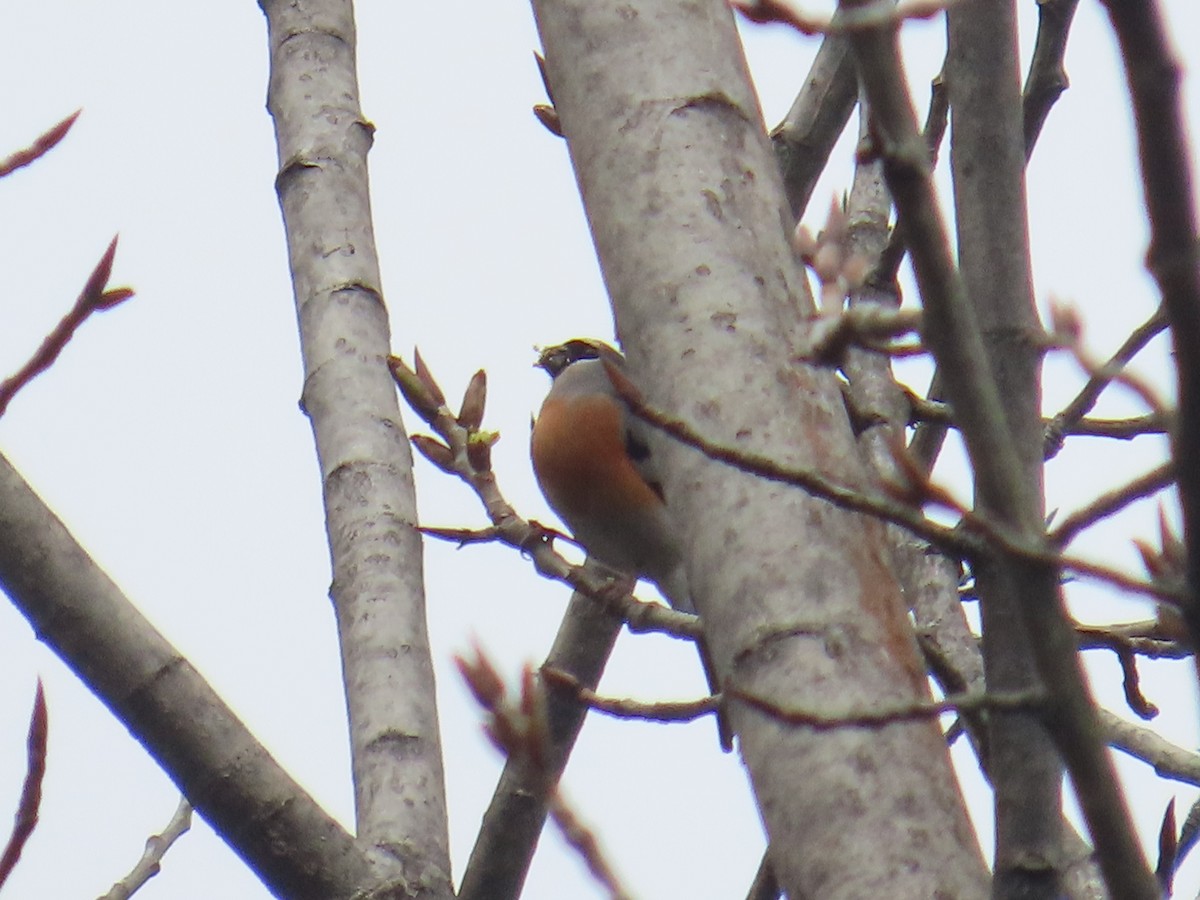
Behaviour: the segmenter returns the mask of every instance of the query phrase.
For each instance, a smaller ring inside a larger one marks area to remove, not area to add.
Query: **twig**
[[[1076,625],[1080,650],[1109,649],[1119,653],[1125,651],[1152,659],[1182,659],[1191,655],[1194,651],[1163,629],[1159,620],[1111,625],[1103,627]]]
[[[1059,422],[1056,417],[1043,420],[1047,430],[1053,429],[1063,437],[1074,436],[1102,437],[1126,440],[1147,435],[1159,435],[1168,433],[1168,420],[1158,413],[1151,413],[1146,415],[1123,418],[1099,418],[1087,417],[1069,422]],[[908,395],[911,407],[909,424],[934,423],[954,427],[953,411],[945,402],[923,398],[910,391]],[[1060,438],[1055,446],[1048,440],[1046,452],[1055,451],[1061,448],[1062,442]]]
[[[930,98],[922,133],[929,156],[931,170],[936,166],[940,148],[948,124],[949,112],[949,95],[945,84],[944,67],[932,80],[930,88]],[[897,223],[893,230],[873,272],[868,277],[867,282],[877,287],[887,286],[894,291],[899,270],[907,251],[902,223]]]
[[[685,640],[696,640],[703,631],[698,616],[670,608],[658,603],[640,600],[627,591],[618,589],[619,583],[595,570],[572,564],[551,548],[549,538],[566,537],[533,521],[522,520],[514,515],[514,521],[527,525],[532,532],[543,532],[535,544],[514,542],[513,535],[521,527],[513,523],[481,529],[447,528],[422,526],[418,529],[424,534],[462,546],[478,543],[496,542],[511,546],[531,556],[539,573],[563,582],[621,615],[632,633],[658,633]]]
[[[690,722],[706,715],[714,714],[719,710],[721,698],[717,695],[689,701],[640,701],[627,698],[613,698],[600,696],[570,674],[557,669],[544,667],[541,671],[548,683],[570,690],[578,700],[593,709],[616,718],[639,719],[657,722]]]
[[[133,291],[127,288],[106,289],[116,251],[117,241],[115,236],[91,274],[73,307],[46,338],[35,353],[18,372],[0,384],[0,416],[4,413],[14,396],[35,377],[52,365],[80,325],[93,313],[109,309],[133,296]]]
[[[586,718],[587,708],[579,703],[572,692],[548,684],[545,697],[548,743],[544,768],[538,772],[509,757],[482,820],[459,887],[459,900],[488,900],[518,897],[548,813],[545,801],[537,799],[542,781],[559,779]],[[618,613],[577,592],[571,598],[543,667],[570,672],[581,684],[595,688],[624,622]]]
[[[1131,504],[1171,485],[1175,479],[1175,465],[1171,462],[1167,462],[1121,486],[1105,492],[1085,506],[1063,518],[1048,536],[1050,543],[1058,547],[1066,546],[1083,530],[1116,513]]]
[[[1118,419],[1086,417],[1066,429],[1066,436],[1083,436],[1111,438],[1121,440],[1131,440],[1137,437],[1152,435],[1163,435],[1169,433],[1169,424],[1165,417],[1157,413]]]
[[[82,108],[69,115],[37,138],[29,147],[19,151],[0,161],[0,179],[20,168],[28,165],[47,153],[65,137],[81,113]]]
[[[1026,159],[1030,157],[1051,108],[1069,84],[1064,62],[1068,35],[1079,0],[1041,0],[1038,5],[1039,22],[1034,49],[1023,93],[1023,118]]]
[[[433,529],[434,536],[467,543],[482,534],[528,554],[539,574],[558,580],[621,613],[631,630],[659,632],[691,640],[703,633],[697,617],[656,604],[641,602],[594,570],[572,564],[554,550],[551,542],[555,533],[519,516],[501,493],[490,464],[490,447],[498,436],[478,429],[478,424],[450,411],[440,388],[418,353],[413,369],[397,356],[388,360],[394,378],[405,399],[445,443],[418,434],[412,438],[414,446],[436,466],[464,481],[477,494],[493,526],[484,530]],[[481,402],[464,400],[464,408],[472,406],[472,420],[482,416]]]
[[[1172,897],[1174,876],[1179,858],[1179,845],[1175,814],[1175,798],[1172,797],[1168,802],[1160,827],[1158,842],[1159,853],[1155,869],[1155,874],[1163,888],[1163,897]]]
[[[45,772],[48,734],[48,718],[43,688],[39,678],[27,736],[27,769],[11,833],[0,859],[0,887],[7,881],[38,821],[42,785]]]
[[[909,346],[882,343],[882,339],[893,338],[919,331],[921,316],[918,310],[885,308],[877,304],[868,304],[817,316],[812,323],[810,343],[804,358],[828,365],[838,365],[849,346],[857,346],[892,355],[908,355]],[[918,345],[915,352],[927,352]]]
[[[648,405],[632,383],[615,369],[607,368],[615,389],[635,416],[710,457],[751,474],[804,489],[844,509],[866,514],[905,528],[956,558],[981,559],[998,550],[1029,562],[1055,566],[1085,577],[1106,582],[1124,590],[1177,604],[1184,598],[1181,592],[1170,585],[1144,580],[1104,564],[1060,553],[1043,541],[1035,543],[1014,533],[1012,529],[960,504],[947,492],[926,481],[920,487],[922,500],[944,506],[962,517],[962,527],[951,529],[933,522],[911,506],[846,486],[815,472],[787,467],[767,458],[710,442],[686,423]]]
[[[633,415],[681,442],[698,450],[710,458],[766,479],[801,488],[843,509],[868,514],[904,527],[955,556],[962,557],[984,549],[968,535],[933,522],[910,506],[892,501],[880,494],[868,493],[836,481],[818,472],[785,466],[769,458],[712,442],[698,433],[687,423],[650,406],[631,382],[614,368],[605,366],[614,387]]]
[[[1030,158],[1050,109],[1068,83],[1062,61],[1077,0],[1044,0],[1039,3],[1039,23],[1034,52],[1022,101],[1026,160]],[[934,79],[929,111],[924,130],[926,142],[932,149],[932,163],[936,164],[936,150],[946,126],[948,109],[948,98],[942,74]],[[920,424],[910,444],[910,450],[926,470],[931,472],[945,437],[945,428],[937,424]],[[905,252],[902,227],[898,224],[884,254],[887,264],[886,270],[881,262],[879,278],[888,273],[894,281]],[[941,375],[936,369],[930,388],[930,399],[941,394]]]
[[[1108,743],[1117,749],[1144,762],[1152,767],[1158,776],[1200,787],[1200,754],[1172,744],[1152,729],[1128,722],[1108,710],[1099,709],[1100,718]]]
[[[1071,432],[1072,427],[1090,412],[1105,389],[1124,368],[1150,341],[1167,327],[1167,319],[1160,308],[1129,335],[1107,363],[1094,372],[1076,397],[1047,423],[1046,440],[1046,459],[1052,458],[1061,449],[1063,436]]]
[[[162,832],[147,839],[143,854],[130,873],[113,885],[110,889],[100,900],[126,900],[130,897],[160,871],[163,858],[174,842],[191,828],[192,807],[185,797],[181,797],[178,805],[171,819]]]
[[[630,896],[620,884],[615,872],[603,854],[596,836],[584,825],[562,796],[547,762],[551,752],[546,719],[546,699],[543,689],[529,667],[524,670],[519,698],[515,703],[508,699],[503,682],[492,662],[476,646],[473,659],[457,656],[455,662],[478,703],[489,714],[484,730],[495,746],[510,758],[520,759],[542,775],[535,788],[545,799],[548,812],[568,843],[578,852],[592,874],[614,900],[627,900]]]
[[[597,837],[579,818],[556,789],[548,799],[548,808],[550,816],[558,827],[568,845],[572,847],[582,858],[593,876],[609,893],[611,900],[630,900],[630,896],[621,886],[615,872],[609,865],[600,847]]]
[[[972,712],[984,710],[1039,710],[1047,698],[1042,691],[1027,691],[1007,693],[967,692],[950,695],[940,700],[923,700],[895,703],[881,703],[876,709],[833,713],[821,711],[785,708],[731,685],[727,685],[725,691],[753,707],[787,724],[808,727],[819,731],[843,728],[880,728],[891,724],[935,717],[948,712]]]
[[[798,221],[802,218],[820,174],[825,168],[832,150],[845,127],[857,99],[857,82],[847,44],[843,38],[827,36],[823,40],[795,100],[781,123],[772,130],[770,137],[783,178],[785,193],[794,219]]]

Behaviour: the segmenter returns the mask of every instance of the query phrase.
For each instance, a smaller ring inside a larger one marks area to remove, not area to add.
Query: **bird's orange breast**
[[[580,517],[607,518],[636,513],[661,504],[660,499],[641,476],[627,455],[623,412],[610,397],[600,395],[566,398],[548,398],[543,405],[533,431],[531,451],[536,477],[543,492],[557,513],[574,529]]]

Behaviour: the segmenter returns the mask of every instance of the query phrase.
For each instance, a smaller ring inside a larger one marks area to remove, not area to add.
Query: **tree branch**
[[[0,455],[0,585],[39,635],[133,734],[207,820],[272,891],[296,900],[322,900],[331,896],[349,896],[368,887],[400,883],[394,860],[359,846],[281,768],[180,653],[154,629],[101,570],[9,464]]]
[[[857,99],[857,85],[852,58],[843,37],[825,36],[802,87],[784,119],[770,134],[783,179],[786,196],[794,220],[799,221],[803,216],[818,178],[828,162],[829,155],[844,129]]]
[[[515,900],[519,897],[548,812],[541,786],[546,779],[558,783],[584,722],[588,707],[580,703],[574,693],[548,682],[545,696],[547,743],[542,767],[533,767],[521,757],[508,756],[469,858],[459,888],[458,900]],[[571,598],[550,651],[542,667],[543,673],[551,669],[569,674],[580,686],[595,689],[624,620],[616,611],[581,593],[574,593]]]
[[[412,476],[412,458],[385,365],[390,339],[372,227],[366,160],[375,129],[361,113],[356,75],[353,9],[350,0],[294,3],[283,0],[259,0],[267,18],[271,69],[267,106],[275,125],[279,168],[276,184],[287,238],[305,374],[301,406],[311,420],[320,468],[332,567],[332,599],[337,620],[346,691],[358,836],[396,850],[419,894],[442,897],[452,895],[445,789],[433,670],[426,619],[421,546]]]
[[[1161,289],[1163,309],[1171,327],[1178,386],[1178,419],[1172,442],[1175,460],[1188,461],[1200,458],[1200,248],[1194,190],[1191,181],[1191,158],[1180,100],[1181,70],[1170,49],[1160,6],[1155,0],[1102,0],[1111,20],[1121,50],[1134,111],[1143,182],[1151,236],[1146,265]],[[1186,464],[1179,467],[1179,494],[1183,512],[1190,598],[1182,611],[1194,645],[1200,645],[1200,502],[1200,467]]]
[[[885,175],[910,240],[910,250],[926,309],[926,339],[945,375],[948,398],[961,413],[964,438],[974,467],[979,498],[987,508],[1003,511],[1004,521],[1028,535],[1038,535],[1043,525],[1004,423],[1007,419],[996,387],[982,363],[987,358],[977,322],[955,268],[929,176],[928,160],[905,86],[894,33],[882,30],[851,33],[850,40],[872,109],[878,149],[883,154]],[[1051,691],[1049,723],[1074,780],[1111,894],[1125,898],[1156,898],[1159,889],[1145,862],[1110,762],[1103,747],[1074,649],[1074,635],[1068,627],[1052,572],[1036,568],[1030,573],[1045,589],[1023,596],[1021,612],[1043,683]]]
[[[1046,459],[1053,458],[1061,448],[1064,436],[1071,433],[1078,433],[1073,430],[1094,407],[1102,392],[1123,370],[1136,354],[1167,327],[1167,320],[1161,308],[1130,334],[1104,366],[1092,374],[1077,396],[1046,424]]]
[[[1090,503],[1061,519],[1056,527],[1049,533],[1049,540],[1054,546],[1063,547],[1070,543],[1081,531],[1118,512],[1137,500],[1142,499],[1168,487],[1176,480],[1174,462],[1168,462],[1118,487],[1103,493]]]

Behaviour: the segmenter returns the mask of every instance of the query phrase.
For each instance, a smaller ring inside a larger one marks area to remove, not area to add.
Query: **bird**
[[[624,373],[626,360],[615,348],[599,340],[577,338],[543,349],[536,364],[551,376],[551,387],[534,422],[531,437],[531,456],[536,480],[546,500],[590,556],[615,572],[652,581],[674,609],[695,614],[678,527],[671,517],[647,436],[648,426],[632,415],[614,388],[605,367],[605,361]],[[697,644],[710,689],[717,694],[719,685],[703,638]],[[722,711],[718,710],[718,731],[723,750],[732,750],[732,735]]]

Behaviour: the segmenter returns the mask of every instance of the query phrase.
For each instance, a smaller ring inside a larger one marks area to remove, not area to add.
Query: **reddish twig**
[[[48,718],[43,688],[39,678],[27,738],[27,770],[11,834],[0,860],[0,887],[5,883],[21,854],[38,821],[42,784],[45,772],[48,734]]]
[[[455,663],[476,700],[489,715],[484,731],[494,745],[506,756],[523,760],[536,772],[543,773],[537,783],[546,803],[548,812],[569,845],[577,851],[592,874],[614,900],[628,900],[630,894],[622,888],[614,871],[602,852],[598,839],[582,822],[563,797],[551,774],[548,764],[550,745],[544,688],[528,665],[524,671],[519,698],[514,702],[508,697],[500,673],[479,647],[475,647],[473,659],[456,655]]]
[[[19,151],[0,161],[0,178],[8,175],[19,168],[29,165],[45,154],[60,142],[67,134],[82,111],[81,109],[71,114],[38,137],[30,146]]]
[[[38,349],[19,371],[0,384],[0,415],[3,415],[14,396],[36,376],[50,367],[58,357],[76,331],[91,314],[112,308],[134,295],[130,288],[107,289],[107,283],[110,276],[118,239],[114,237],[104,254],[93,270],[73,307],[55,327]]]
[[[949,695],[940,700],[927,700],[881,703],[874,709],[855,711],[833,712],[787,708],[734,686],[726,685],[726,693],[786,724],[806,727],[821,731],[843,728],[879,728],[895,723],[932,718],[948,712],[967,712],[983,710],[1038,710],[1046,698],[1042,692],[1025,691],[1004,693],[971,691]]]

